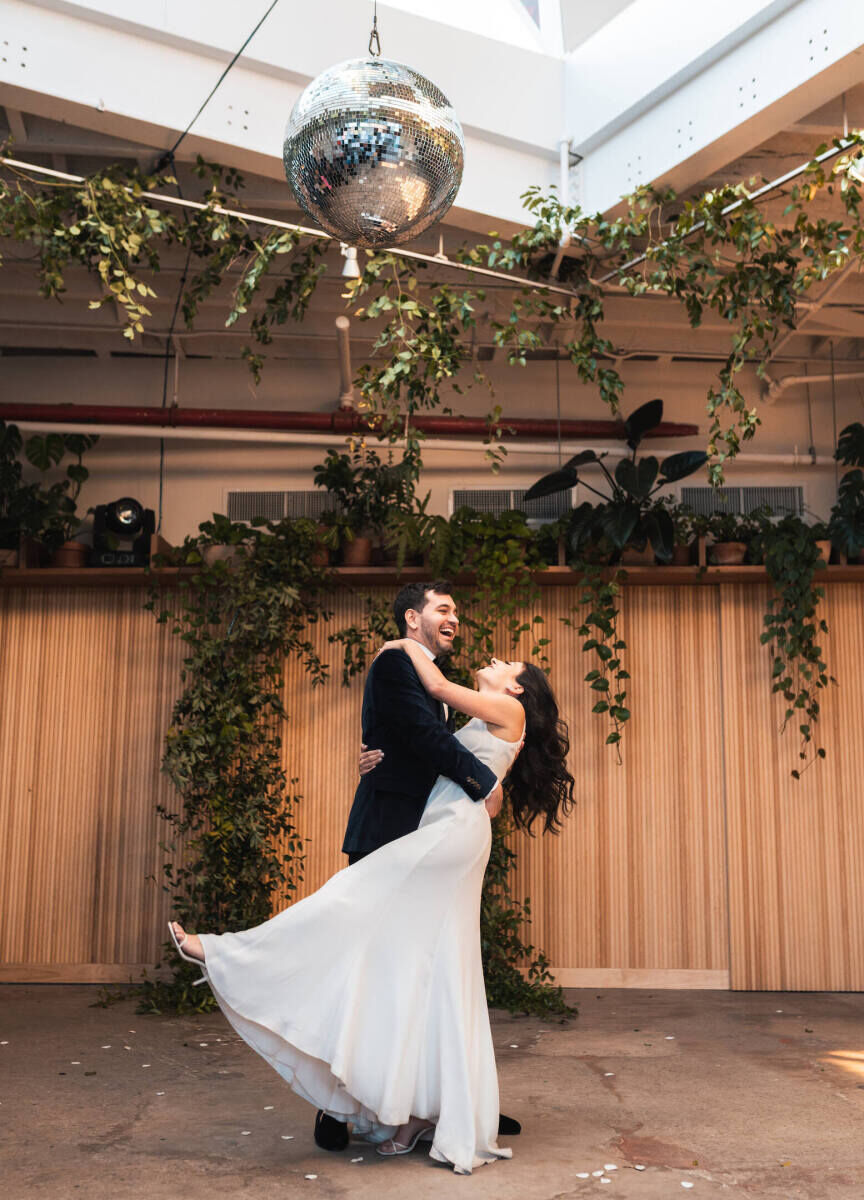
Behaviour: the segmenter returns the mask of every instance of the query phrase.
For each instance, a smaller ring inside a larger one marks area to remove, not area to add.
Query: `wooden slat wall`
[[[625,735],[624,764],[618,767],[582,676],[589,667],[577,634],[559,623],[578,600],[577,588],[545,588],[541,604],[552,638],[552,679],[570,726],[578,802],[560,837],[520,838],[516,892],[532,899],[532,941],[545,949],[562,982],[587,985],[728,986],[743,988],[864,988],[862,861],[864,818],[856,802],[864,759],[861,731],[864,626],[858,586],[834,583],[825,602],[833,633],[829,653],[843,686],[827,698],[824,724],[829,757],[796,786],[787,776],[795,756],[792,738],[776,738],[774,708],[768,696],[768,653],[757,644],[766,590],[755,586],[631,588],[623,594],[621,627],[630,647],[632,721]],[[169,908],[160,889],[163,829],[153,805],[177,803],[169,781],[159,772],[165,730],[178,689],[183,644],[141,608],[140,591],[55,588],[0,592],[0,900],[0,979],[118,979],[155,960]],[[345,864],[339,849],[354,786],[362,682],[339,686],[338,647],[327,647],[327,633],[362,615],[361,600],[345,591],[334,598],[335,619],[314,634],[336,677],[324,688],[311,689],[300,664],[288,663],[284,769],[299,780],[301,833],[309,840],[304,895]]]
[[[721,628],[729,849],[731,980],[734,989],[864,990],[864,729],[864,612],[860,587],[839,583],[826,588],[825,614],[831,634],[824,642],[829,668],[840,684],[825,691],[820,724],[828,758],[812,766],[797,783],[789,774],[798,765],[796,723],[780,739],[777,735],[786,705],[780,696],[768,703],[770,656],[757,642],[769,590],[732,584],[721,588]]]

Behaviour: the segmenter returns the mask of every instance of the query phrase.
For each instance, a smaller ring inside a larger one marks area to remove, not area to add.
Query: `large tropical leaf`
[[[564,466],[566,468],[576,468],[594,462],[599,462],[601,458],[606,457],[606,453],[598,455],[592,450],[585,450],[571,458]]]
[[[632,449],[636,448],[646,433],[660,424],[663,416],[663,399],[655,399],[641,406],[631,414],[625,421],[625,428],[627,436],[627,444]]]
[[[864,467],[864,425],[860,422],[854,422],[843,429],[839,436],[837,449],[834,457],[841,463],[848,466]]]
[[[692,474],[706,463],[708,459],[707,453],[703,451],[683,451],[667,457],[659,469],[665,483],[673,482]]]
[[[639,520],[639,510],[637,506],[630,503],[623,504],[608,504],[603,507],[601,519],[602,530],[616,548],[623,549],[628,542]]]
[[[668,511],[658,507],[645,515],[644,526],[649,539],[657,557],[664,562],[669,562],[672,558],[674,551],[674,524],[671,516]]]
[[[647,497],[656,478],[658,470],[658,461],[655,457],[649,456],[636,463],[629,459],[621,459],[616,468],[615,474],[616,482],[634,499],[639,500]]]
[[[574,466],[569,464],[551,473],[544,476],[533,484],[524,495],[523,502],[540,498],[571,488],[578,482],[578,473]]]
[[[589,502],[584,502],[572,511],[570,520],[569,533],[569,542],[572,550],[577,553],[585,542],[589,540],[597,524],[597,518],[594,506]]]

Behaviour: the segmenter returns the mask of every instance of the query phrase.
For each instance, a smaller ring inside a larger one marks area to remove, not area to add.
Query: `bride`
[[[439,776],[430,794],[418,829],[387,844],[333,876],[323,887],[255,928],[224,934],[187,934],[178,922],[170,923],[171,936],[183,957],[199,963],[218,1003],[231,1025],[303,1098],[374,1143],[385,1157],[409,1152],[420,1140],[431,1141],[430,1156],[467,1175],[474,1167],[512,1153],[496,1144],[499,1110],[497,1075],[482,970],[479,918],[482,883],[491,845],[491,822],[483,802],[473,802],[456,783]],[[566,767],[567,732],[545,674],[536,665],[495,659],[476,673],[477,691],[448,681],[413,638],[387,642],[379,653],[408,653],[426,691],[471,718],[456,737],[503,781],[514,824],[527,830],[538,816],[553,833],[572,804],[574,781]]]

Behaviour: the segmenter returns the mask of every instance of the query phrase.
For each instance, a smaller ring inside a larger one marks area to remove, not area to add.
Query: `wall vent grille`
[[[725,487],[720,490],[704,486],[700,487],[681,487],[680,500],[698,514],[707,515],[718,513],[729,513],[746,516],[766,504],[777,516],[794,515],[801,516],[804,512],[804,489],[800,486],[773,486]]]
[[[527,502],[523,501],[527,489],[454,489],[451,495],[453,511],[463,506],[467,506],[479,512],[499,515],[507,511],[518,510],[523,511],[531,523],[547,523],[556,520],[570,510],[572,503],[572,489]]]
[[[297,519],[301,517],[316,519],[324,512],[338,507],[336,501],[325,490],[315,490],[243,492],[229,491],[227,495],[227,515],[230,521],[250,522],[257,515],[275,523],[285,518]]]

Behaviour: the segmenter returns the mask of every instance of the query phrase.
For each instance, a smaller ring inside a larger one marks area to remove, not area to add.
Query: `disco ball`
[[[354,246],[374,247],[398,244],[412,239],[445,214],[455,199],[461,180],[465,150],[461,126],[447,98],[433,83],[407,66],[388,60],[372,58],[344,61],[321,74],[302,92],[291,113],[284,138],[283,159],[287,178],[301,207],[332,236]]]

